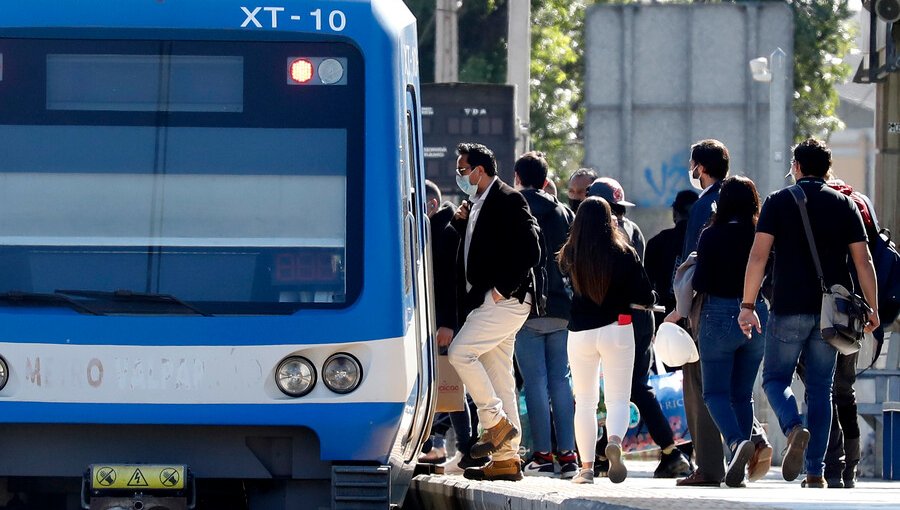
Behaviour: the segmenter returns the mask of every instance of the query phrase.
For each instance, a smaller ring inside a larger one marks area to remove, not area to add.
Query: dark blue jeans
[[[810,439],[806,454],[806,472],[812,476],[823,476],[824,458],[827,446],[832,417],[832,388],[837,356],[837,351],[822,339],[820,328],[820,316],[815,314],[780,315],[772,314],[766,331],[766,345],[763,372],[763,387],[784,433],[788,434],[793,427],[802,423],[796,398],[791,389],[791,383],[798,363],[802,356],[806,369],[806,399],[808,406],[807,427],[810,432]]]
[[[729,447],[741,441],[750,439],[754,416],[752,391],[764,353],[764,337],[754,331],[750,340],[742,333],[737,320],[741,299],[707,296],[702,307],[699,341],[699,350],[703,383],[703,397],[712,417]],[[765,304],[760,300],[757,304],[757,311],[764,331],[768,315]]]

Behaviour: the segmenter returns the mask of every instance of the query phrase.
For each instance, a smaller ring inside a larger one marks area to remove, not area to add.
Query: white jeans
[[[453,340],[448,351],[449,361],[456,370],[477,407],[479,421],[485,429],[493,427],[505,416],[521,431],[513,370],[513,356],[516,334],[527,319],[531,308],[528,300],[522,304],[516,299],[505,299],[495,304],[490,290],[483,304],[469,314],[460,330]],[[497,460],[509,460],[518,456],[519,437],[516,437],[508,446],[494,453],[492,459]]]
[[[607,412],[606,424],[608,435],[623,438],[628,428],[630,417],[629,405],[635,352],[634,332],[632,325],[621,326],[615,323],[596,329],[568,333],[568,353],[575,399],[575,431],[576,443],[585,461],[595,449],[598,433],[596,413],[599,400],[599,388],[602,359],[604,390],[604,401]]]

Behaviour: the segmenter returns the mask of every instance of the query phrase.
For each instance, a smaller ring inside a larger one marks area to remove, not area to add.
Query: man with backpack
[[[825,457],[824,477],[829,488],[855,488],[858,465],[861,459],[860,435],[854,386],[857,376],[858,352],[846,355],[839,353],[837,358],[832,395],[834,417],[831,423],[828,446]],[[830,172],[826,176],[828,186],[853,200],[859,210],[868,238],[869,249],[873,256],[879,292],[879,316],[882,324],[872,332],[872,338],[876,343],[872,364],[879,355],[884,338],[884,325],[892,323],[897,317],[897,304],[891,302],[891,286],[897,287],[900,276],[900,265],[896,251],[891,245],[889,236],[882,232],[870,200],[864,195],[834,176]],[[805,376],[805,368],[802,364],[797,367],[801,377]],[[854,271],[854,286],[860,288]],[[893,273],[894,282],[890,281]]]
[[[790,173],[798,184],[775,192],[767,198],[762,208],[746,271],[738,324],[747,336],[753,329],[762,332],[755,304],[770,253],[774,249],[775,257],[771,306],[765,333],[766,341],[762,384],[788,442],[782,465],[782,477],[791,482],[805,469],[807,475],[802,487],[825,488],[824,461],[832,419],[832,390],[837,354],[837,350],[823,339],[821,321],[823,290],[837,284],[853,289],[848,263],[848,253],[858,274],[860,286],[870,306],[877,307],[877,287],[865,230],[859,211],[851,199],[826,185],[824,178],[831,166],[831,151],[823,142],[811,138],[794,147]],[[801,357],[806,363],[806,391],[808,406],[806,427],[801,419],[791,387],[794,372]],[[866,331],[870,332],[879,326],[877,311],[871,311]]]
[[[537,294],[546,295],[546,315],[542,317],[533,312],[516,336],[516,359],[524,384],[524,391],[533,445],[533,455],[523,468],[525,476],[555,476],[551,431],[556,431],[555,454],[561,478],[573,478],[578,470],[575,448],[574,425],[574,397],[567,377],[569,369],[567,348],[568,329],[571,300],[555,257],[567,238],[574,216],[571,210],[542,189],[547,181],[549,166],[542,152],[532,151],[521,156],[514,165],[515,184],[525,199],[541,230],[542,248],[542,264],[536,271]]]

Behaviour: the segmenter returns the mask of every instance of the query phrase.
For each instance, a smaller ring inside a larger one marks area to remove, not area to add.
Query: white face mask
[[[470,174],[464,176],[460,175],[456,175],[456,182],[459,189],[471,199],[474,199],[478,189],[478,184],[480,183],[482,176],[474,184],[470,182],[469,177]]]
[[[691,185],[696,189],[701,191],[703,190],[702,183],[699,177],[699,168],[698,170],[699,165],[695,165],[693,168],[689,169],[688,175]]]

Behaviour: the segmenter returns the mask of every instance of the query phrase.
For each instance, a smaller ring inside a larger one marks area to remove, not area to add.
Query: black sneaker
[[[606,457],[602,456],[597,456],[594,463],[593,468],[593,473],[595,478],[605,477],[609,475],[608,474],[610,466],[610,462]]]
[[[570,451],[557,452],[556,457],[560,471],[560,477],[563,479],[571,479],[579,472],[579,466],[577,462],[577,457],[574,451],[568,450]]]
[[[835,478],[826,478],[826,483],[828,488],[844,488],[844,481],[840,476]]]
[[[730,487],[743,487],[747,464],[756,449],[754,444],[750,440],[745,440],[738,443],[734,444],[731,452],[732,456],[726,470],[725,481],[726,485]]]
[[[690,462],[680,449],[675,448],[670,454],[660,453],[660,460],[658,465],[654,472],[653,478],[676,478],[685,477],[691,474],[692,470]]]

